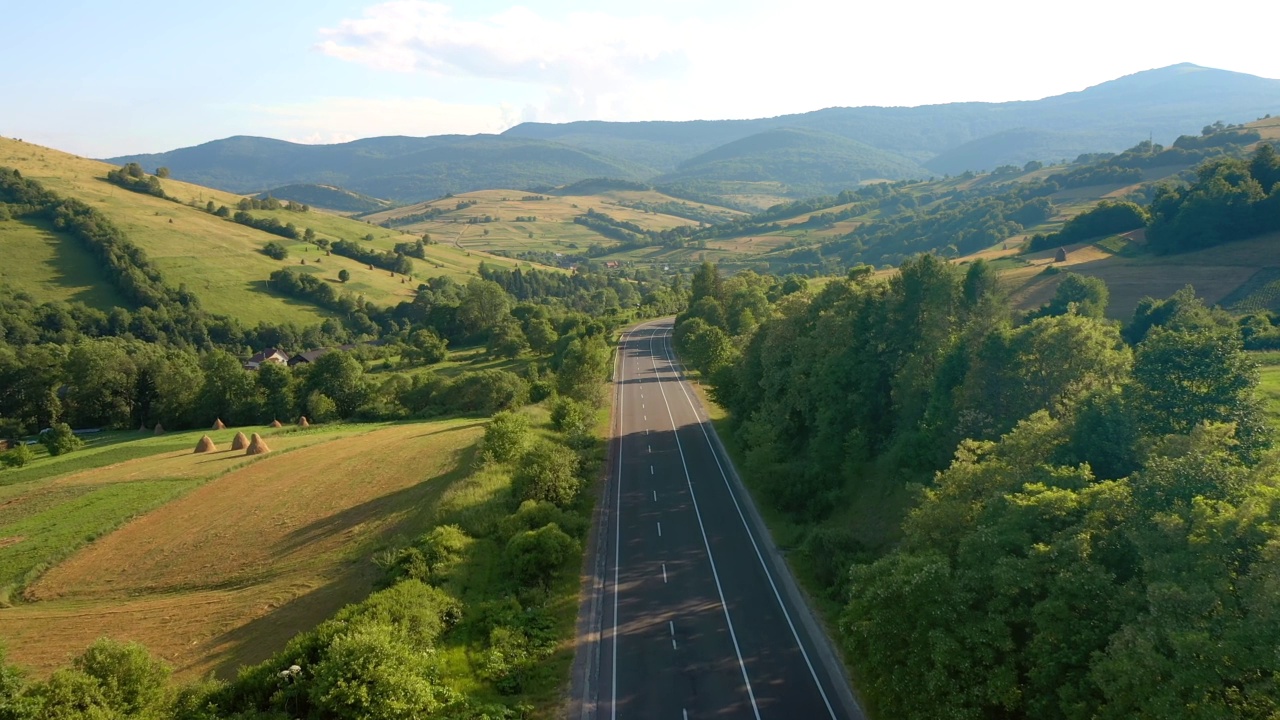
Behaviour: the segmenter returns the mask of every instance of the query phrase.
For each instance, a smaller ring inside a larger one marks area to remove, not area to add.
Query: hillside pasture
[[[77,240],[57,231],[46,221],[34,219],[13,219],[0,223],[0,274],[0,285],[16,292],[24,292],[42,301],[74,301],[106,311],[113,307],[131,307],[109,283],[97,262]]]
[[[417,284],[336,255],[326,257],[321,249],[226,220],[204,212],[208,201],[234,210],[241,196],[169,179],[160,181],[166,193],[177,198],[177,202],[130,191],[105,181],[105,174],[114,166],[12,139],[0,138],[0,166],[13,167],[61,196],[80,199],[102,212],[151,258],[171,286],[187,285],[209,312],[231,316],[251,325],[263,320],[303,325],[317,323],[333,314],[312,304],[273,293],[266,282],[272,272],[284,266],[319,275],[336,284],[338,271],[346,268],[352,277],[344,289],[377,304],[390,305],[412,297]],[[114,290],[95,282],[92,294],[82,283],[93,278],[62,273],[57,262],[85,268],[83,261],[50,261],[50,240],[11,221],[0,224],[0,242],[9,245],[9,239],[41,244],[24,251],[37,270],[24,280],[36,300],[84,299],[103,309],[109,309]],[[307,212],[252,210],[254,217],[272,217],[302,229],[310,227],[322,238],[358,241],[372,233],[376,249],[391,250],[397,242],[415,241],[416,236],[323,212]],[[485,255],[454,248],[427,252],[433,262],[415,261],[415,281],[442,274],[461,279],[474,274]],[[284,261],[273,260],[260,252],[270,242],[282,243],[291,253]]]
[[[1026,265],[1001,275],[1017,308],[1030,309],[1048,302],[1065,273],[1044,275],[1045,268],[1051,264],[1063,271],[1099,278],[1106,282],[1110,291],[1109,317],[1127,320],[1143,297],[1165,298],[1186,285],[1194,286],[1197,295],[1210,305],[1221,303],[1263,269],[1280,267],[1274,248],[1280,237],[1272,234],[1188,253],[1164,256],[1113,254],[1095,244],[1069,245],[1067,263],[1051,263],[1055,250],[1025,255]]]
[[[102,635],[141,642],[174,666],[180,678],[195,678],[212,671],[230,677],[241,664],[261,661],[295,635],[370,592],[380,573],[368,557],[397,537],[414,537],[429,527],[441,498],[470,470],[474,445],[483,430],[473,419],[397,425],[348,425],[263,432],[274,452],[253,458],[225,450],[209,455],[192,455],[189,448],[132,460],[89,473],[77,473],[24,484],[26,491],[3,502],[0,554],[24,546],[33,536],[14,536],[10,528],[69,507],[98,492],[133,493],[143,513],[52,567],[26,588],[24,602],[0,610],[0,635],[14,660],[44,675]],[[233,430],[211,432],[220,448],[228,447]],[[180,434],[192,446],[202,432]]]

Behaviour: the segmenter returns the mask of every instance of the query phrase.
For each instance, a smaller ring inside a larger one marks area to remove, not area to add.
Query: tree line
[[[1280,706],[1269,608],[1277,601],[1270,549],[1280,538],[1273,441],[1257,400],[1257,370],[1245,353],[1238,321],[1199,302],[1188,289],[1167,300],[1146,300],[1124,326],[1103,319],[1107,292],[1100,280],[1068,276],[1052,301],[1033,313],[1014,313],[985,262],[958,267],[926,254],[909,260],[884,283],[861,271],[812,293],[765,291],[756,324],[735,322],[736,284],[705,265],[694,279],[689,310],[677,318],[676,349],[710,381],[715,398],[730,411],[732,437],[761,499],[803,530],[795,556],[804,573],[842,607],[838,636],[855,664],[862,692],[884,717],[1039,718],[1132,717],[1272,717]],[[877,533],[840,519],[894,511],[873,504],[894,496],[915,497],[900,526]]]

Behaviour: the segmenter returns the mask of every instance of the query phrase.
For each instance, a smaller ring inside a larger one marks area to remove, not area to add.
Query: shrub
[[[91,644],[73,663],[75,669],[97,680],[102,695],[108,705],[126,717],[136,718],[159,717],[167,698],[167,685],[170,669],[162,662],[152,657],[145,647],[137,643],[123,643],[104,638]]]
[[[51,456],[56,456],[71,452],[83,446],[83,441],[75,435],[69,426],[64,423],[56,423],[40,435],[39,441],[45,446]]]
[[[557,443],[542,440],[522,455],[512,480],[512,491],[518,501],[533,500],[550,502],[564,508],[572,503],[580,488],[580,482],[576,474],[579,464],[579,457],[572,449]]]
[[[586,404],[567,397],[560,397],[554,401],[551,413],[551,421],[555,429],[563,433],[575,443],[589,436],[594,419],[592,409]]]
[[[508,411],[497,413],[486,427],[482,446],[485,457],[502,463],[513,459],[523,452],[528,444],[530,435],[530,423],[527,416]]]
[[[310,684],[309,699],[320,716],[342,720],[396,720],[409,717],[431,717],[455,699],[454,692],[441,682],[439,669],[432,653],[413,648],[386,625],[371,622],[336,636],[316,668]]]
[[[280,243],[272,241],[267,243],[262,249],[262,253],[275,260],[285,260],[288,256],[288,250]]]
[[[25,444],[21,444],[3,453],[0,453],[0,465],[12,468],[19,468],[24,466],[34,459],[34,453],[30,447]]]
[[[536,530],[519,533],[509,541],[506,550],[506,559],[514,577],[523,587],[546,586],[561,572],[571,559],[580,556],[580,547],[578,542],[564,532],[553,522]]]

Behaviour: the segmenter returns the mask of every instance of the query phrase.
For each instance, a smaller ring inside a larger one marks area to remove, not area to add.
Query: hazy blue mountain
[[[559,143],[491,135],[455,136],[379,137],[332,145],[306,145],[265,138],[239,136],[163,153],[110,158],[113,163],[137,162],[145,168],[168,167],[175,178],[241,193],[297,184],[334,185],[366,195],[406,203],[475,189],[556,184],[597,177],[639,179],[652,175],[654,170]]]
[[[603,177],[639,181],[729,182],[764,179],[784,183],[798,193],[873,177],[920,177],[1036,160],[1054,161],[1089,152],[1120,151],[1149,136],[1166,145],[1215,121],[1237,123],[1280,112],[1280,80],[1183,64],[1134,74],[1078,91],[1037,100],[1000,103],[957,103],[911,107],[832,108],[772,118],[681,122],[622,122],[522,123],[499,135],[371,138],[337,145],[303,145],[256,137],[235,137],[159,154],[112,158],[113,163],[138,162],[147,168],[168,166],[175,177],[238,192],[252,192],[292,184],[332,185],[399,202],[419,201],[452,192],[493,187],[544,187]]]
[[[898,154],[884,151],[854,140],[810,129],[779,128],[766,131],[727,143],[681,163],[677,169],[656,179],[657,184],[678,184],[691,181],[777,181],[788,185],[793,194],[810,195],[847,189],[869,179],[906,179],[929,174],[922,167]]]

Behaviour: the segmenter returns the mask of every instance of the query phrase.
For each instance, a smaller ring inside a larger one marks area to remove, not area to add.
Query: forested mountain
[[[379,137],[334,145],[305,145],[254,137],[235,137],[163,153],[113,158],[115,163],[137,162],[148,168],[167,166],[177,178],[243,193],[296,183],[329,184],[400,202],[420,201],[446,193],[496,187],[527,188],[565,184],[592,177],[652,181],[665,174],[668,179],[784,183],[795,197],[822,189],[845,188],[872,177],[898,179],[985,169],[1032,160],[1056,161],[1091,152],[1118,151],[1147,136],[1166,143],[1215,121],[1238,123],[1280,111],[1280,80],[1182,64],[1130,75],[1076,92],[1030,101],[995,103],[957,103],[912,107],[833,108],[771,118],[720,121],[523,123],[498,136]]]
[[[637,179],[653,173],[646,168],[558,143],[488,135],[487,136],[379,137],[332,145],[305,145],[266,138],[239,136],[169,152],[111,159],[119,165],[134,161],[147,168],[167,166],[175,178],[237,192],[252,192],[289,184],[316,184],[335,185],[367,195],[407,203],[440,196],[445,193],[495,187],[525,187],[560,184],[595,177]]]
[[[780,127],[725,144],[682,163],[675,171],[657,178],[656,183],[677,184],[689,181],[772,181],[785,183],[792,194],[807,195],[841,191],[869,179],[906,179],[924,176],[928,171],[899,155],[878,149],[858,141],[819,131]]]

